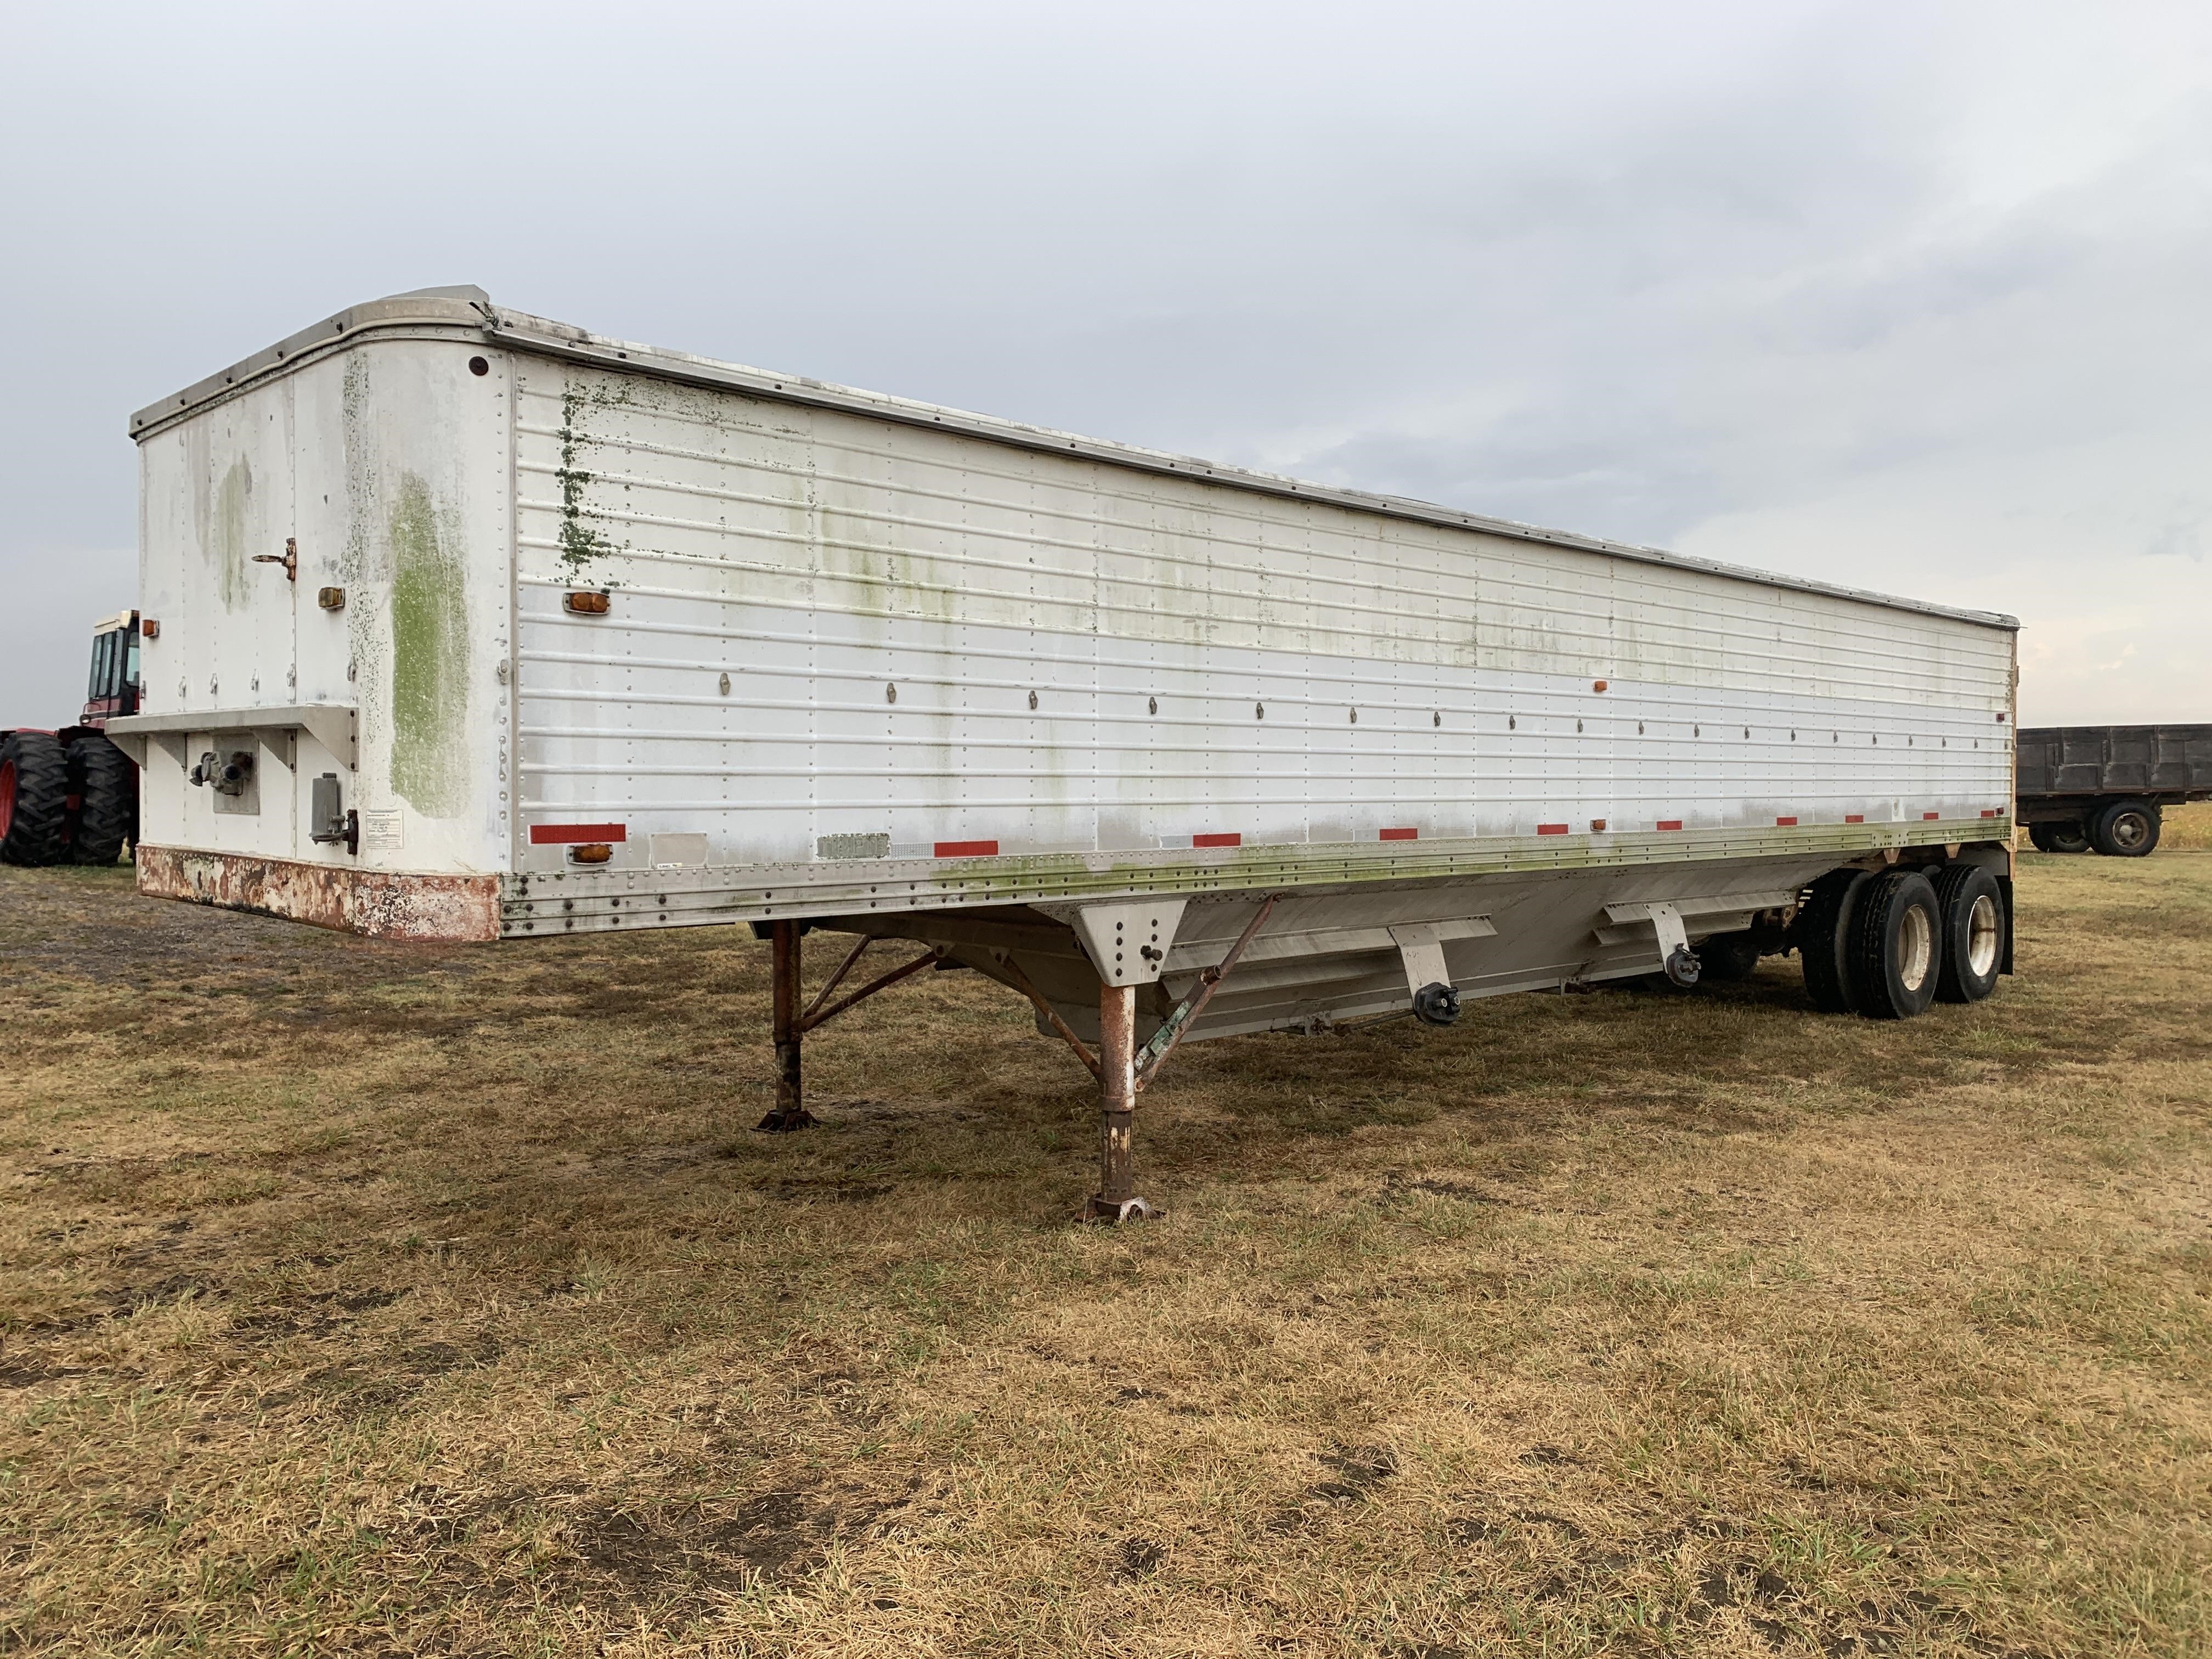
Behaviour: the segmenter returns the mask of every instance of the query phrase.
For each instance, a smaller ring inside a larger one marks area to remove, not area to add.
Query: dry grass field
[[[2212,850],[2212,802],[2205,802],[2166,811],[2161,844],[2169,850]]]
[[[809,1045],[817,1131],[766,1137],[766,950],[721,929],[474,948],[398,947],[136,897],[128,872],[0,871],[0,1650],[91,1654],[1124,1655],[2175,1655],[2212,1649],[2212,855],[2172,851],[2143,861],[2023,857],[2019,975],[1990,1003],[1893,1027],[1812,1014],[1790,963],[1698,995],[1527,996],[1475,1004],[1457,1028],[1231,1040],[1184,1049],[1139,1115],[1141,1185],[1170,1215],[1121,1231],[1071,1226],[1093,1157],[1089,1080],[1012,1000],[964,974],[902,985]]]

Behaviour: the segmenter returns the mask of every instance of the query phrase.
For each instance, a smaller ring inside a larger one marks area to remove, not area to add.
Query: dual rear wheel
[[[1856,1012],[1872,1018],[1899,1019],[1917,1016],[1936,1001],[1976,1002],[1991,994],[2002,969],[2006,926],[2004,890],[1993,874],[1979,865],[1960,863],[1941,866],[1932,873],[1904,866],[1879,872],[1836,871],[1816,883],[1797,920],[1797,942],[1808,995],[1824,1012]]]
[[[54,733],[25,729],[0,737],[0,863],[33,866],[61,864],[113,865],[126,844],[136,842],[137,793],[136,769],[128,757],[99,731],[82,732],[66,744]]]
[[[2093,850],[2107,857],[2147,857],[2160,843],[2163,814],[2156,802],[2122,799],[2096,808],[2080,821],[2033,823],[2028,826],[2031,842],[2041,852],[2077,854]]]

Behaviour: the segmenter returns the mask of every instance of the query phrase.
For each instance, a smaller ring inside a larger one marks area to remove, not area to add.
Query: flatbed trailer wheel
[[[68,770],[64,749],[53,735],[42,732],[18,731],[0,740],[0,862],[21,866],[45,866],[62,862],[67,854]]]
[[[1844,956],[1852,1004],[1860,1014],[1876,1019],[1908,1018],[1923,1012],[1934,999],[1942,967],[1943,936],[1942,908],[1933,884],[1918,871],[1894,867],[1874,877],[1861,895],[1850,920]]]
[[[1832,872],[1816,881],[1792,929],[1793,941],[1799,954],[1808,994],[1818,1011],[1829,1013],[1851,1012],[1853,1007],[1846,954],[1850,922],[1863,890],[1875,878],[1867,871],[1844,869]]]
[[[2123,800],[2106,805],[2094,816],[2088,825],[2089,841],[2100,854],[2117,857],[2143,857],[2154,851],[2160,841],[2162,815],[2157,805],[2145,801]]]
[[[1734,983],[1747,980],[1755,972],[1761,955],[1758,937],[1747,929],[1739,932],[1711,935],[1698,943],[1696,948],[1704,981],[1717,983]]]
[[[1962,863],[1945,866],[1933,879],[1942,915],[1942,948],[1936,994],[1936,1000],[1959,1004],[1980,1001],[1993,993],[2002,969],[2005,929],[2004,894],[1995,875],[1980,866]]]
[[[2039,850],[2053,854],[2081,854],[2090,850],[2090,841],[2080,824],[2072,823],[2042,823],[2030,824],[2028,828],[2031,842]]]
[[[70,790],[80,799],[76,831],[68,851],[70,860],[80,865],[107,866],[116,863],[126,840],[133,838],[137,809],[137,769],[127,757],[103,734],[97,732],[82,734],[69,744],[67,755]]]

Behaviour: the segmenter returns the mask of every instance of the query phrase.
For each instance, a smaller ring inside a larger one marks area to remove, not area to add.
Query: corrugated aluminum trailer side
[[[921,942],[921,957],[974,967],[1025,994],[1123,1103],[1177,1040],[1404,1014],[1449,1020],[1460,996],[1749,963],[1825,929],[1808,982],[1838,1006],[1912,1012],[1962,963],[1985,994],[2008,938],[2013,622],[1895,600],[1164,455],[616,342],[494,307],[478,290],[436,290],[358,307],[137,416],[146,501],[143,608],[167,628],[147,648],[147,711],[118,735],[148,752],[146,889],[398,935],[473,937],[748,921],[777,939],[782,1121],[799,1121],[799,933],[808,927]],[[1838,957],[1870,880],[1901,904],[1899,963]]]

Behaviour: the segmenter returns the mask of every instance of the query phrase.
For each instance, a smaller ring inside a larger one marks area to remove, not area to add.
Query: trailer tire
[[[1874,878],[1867,871],[1843,869],[1829,872],[1813,884],[1810,895],[1792,927],[1792,941],[1800,957],[1806,991],[1817,1010],[1829,1014],[1852,1012],[1846,952],[1850,922],[1863,890]]]
[[[1956,1004],[1978,1002],[1992,994],[2002,972],[2006,921],[2005,897],[2001,884],[1988,869],[1974,864],[1951,864],[1941,870],[1933,879],[1942,914],[1942,951],[1936,991],[1936,1000]]]
[[[1734,983],[1747,980],[1756,969],[1762,955],[1757,936],[1747,930],[1708,936],[1695,946],[1704,982]]]
[[[2034,823],[2027,826],[2031,842],[2037,849],[2051,854],[2081,854],[2089,850],[2090,842],[2079,823]]]
[[[45,866],[63,862],[67,854],[68,766],[64,750],[56,737],[43,732],[18,731],[0,740],[0,862],[20,866]]]
[[[2136,800],[2121,800],[2107,805],[2096,813],[2088,824],[2088,840],[2100,854],[2118,857],[2144,857],[2155,849],[2160,836],[2162,813],[2156,804]]]
[[[126,841],[133,839],[137,804],[137,769],[128,757],[101,732],[83,733],[70,744],[67,752],[70,787],[81,802],[69,855],[72,863],[106,866],[116,862]]]
[[[1907,1019],[1923,1012],[1933,1000],[1942,969],[1944,944],[1941,904],[1929,878],[1915,869],[1893,868],[1873,878],[1862,894],[1849,924],[1844,958],[1852,1006],[1864,1017],[1879,1019]]]

